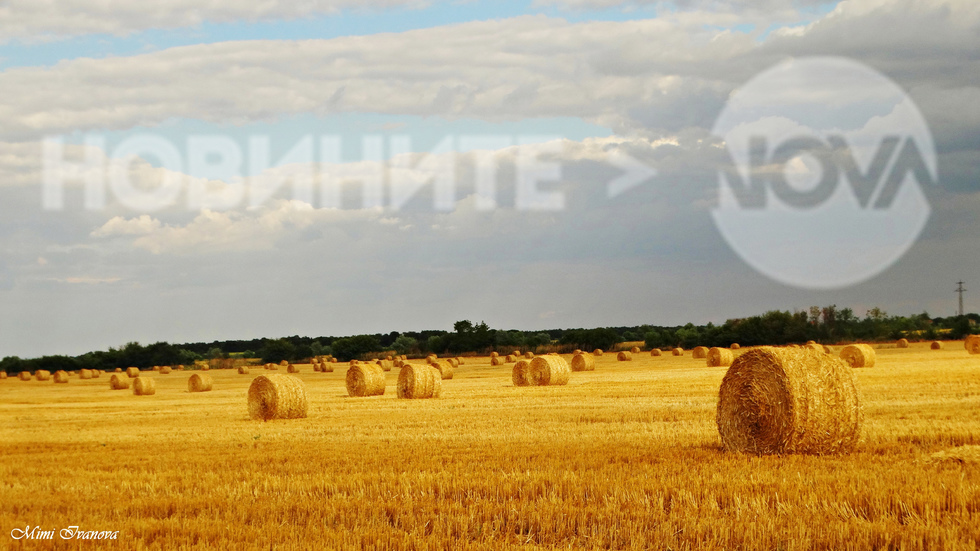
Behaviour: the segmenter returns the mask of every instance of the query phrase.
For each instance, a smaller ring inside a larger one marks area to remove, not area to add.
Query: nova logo
[[[728,160],[719,169],[719,201],[712,217],[727,242],[749,265],[770,278],[798,288],[831,289],[855,285],[881,273],[905,254],[920,234],[931,212],[924,189],[935,185],[937,169],[933,141],[922,114],[900,88],[880,74],[853,61],[836,58],[807,58],[788,61],[760,74],[732,95],[712,130],[725,143]]]

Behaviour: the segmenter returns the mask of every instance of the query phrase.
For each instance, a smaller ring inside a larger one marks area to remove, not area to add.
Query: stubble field
[[[214,391],[190,394],[186,386],[190,372],[142,373],[157,379],[154,397],[109,390],[108,377],[57,384],[7,378],[0,387],[0,548],[29,549],[544,549],[976,549],[980,540],[980,462],[980,401],[980,356],[968,356],[960,341],[937,352],[918,342],[909,349],[879,349],[877,367],[855,370],[865,415],[858,451],[847,456],[747,456],[723,451],[714,421],[718,389],[727,368],[709,368],[691,357],[635,355],[633,362],[617,362],[613,354],[602,355],[594,372],[573,373],[567,387],[513,387],[510,364],[492,368],[488,358],[468,358],[436,400],[400,400],[395,397],[396,368],[388,374],[384,397],[348,398],[344,384],[346,365],[324,374],[301,365],[311,407],[307,419],[263,422],[248,419],[246,390],[261,368],[242,376],[231,370],[212,370]],[[71,525],[90,531],[119,531],[116,541],[63,541],[57,532]],[[11,531],[37,526],[55,532],[54,540],[13,539]]]

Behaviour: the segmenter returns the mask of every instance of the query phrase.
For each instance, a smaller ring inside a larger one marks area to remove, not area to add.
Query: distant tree
[[[214,348],[209,349],[207,353],[207,359],[221,359],[226,356],[224,352],[221,348],[217,347],[212,347]]]
[[[412,353],[418,353],[418,341],[415,339],[406,335],[401,335],[393,341],[392,347],[397,353],[406,355]]]
[[[284,360],[288,360],[292,358],[295,353],[295,347],[291,342],[286,339],[276,339],[272,340],[267,340],[259,353],[264,363],[279,363]]]
[[[348,361],[370,352],[381,352],[381,346],[376,336],[370,335],[357,335],[352,337],[337,339],[332,343],[333,355],[342,361]]]

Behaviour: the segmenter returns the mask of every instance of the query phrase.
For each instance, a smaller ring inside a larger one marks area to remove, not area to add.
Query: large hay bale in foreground
[[[632,356],[631,352],[626,351],[622,351],[617,354],[617,361],[632,361]]]
[[[734,361],[723,379],[719,392],[716,421],[723,445],[728,450],[762,455],[787,453],[828,454],[848,453],[854,449],[860,437],[861,411],[853,373],[842,360],[807,349],[782,349],[764,347],[747,352]]]
[[[521,360],[516,362],[512,371],[512,379],[514,386],[528,386],[531,384],[530,377],[530,362],[526,360]]]
[[[580,353],[573,356],[571,363],[571,370],[576,372],[585,371],[594,371],[596,363],[593,355],[585,353]]]
[[[651,351],[651,357],[658,357],[662,356],[662,352],[661,350],[657,348],[653,348]]]
[[[165,375],[169,374],[173,371],[171,366],[161,366],[161,368],[159,372],[160,374]]]
[[[69,375],[67,371],[59,370],[54,373],[53,379],[54,383],[68,383],[69,379]]]
[[[237,372],[238,370],[238,374],[242,374],[246,375],[250,373],[250,370],[248,366],[243,365],[238,367]]]
[[[673,356],[683,356],[684,352],[683,348],[678,347],[672,349],[671,352]]]
[[[730,366],[734,360],[734,353],[729,349],[717,347],[713,347],[707,352],[706,362],[708,367],[715,367]]]
[[[154,395],[156,390],[155,385],[155,381],[153,378],[145,377],[138,377],[133,382],[133,394],[140,396]]]
[[[91,370],[85,369],[81,369],[79,372],[79,378],[84,380],[91,379],[94,377],[94,372]]]
[[[930,346],[931,351],[932,350],[939,350],[943,349],[943,343],[939,341],[933,341]]]
[[[401,399],[419,399],[438,398],[441,392],[441,375],[438,369],[430,365],[424,364],[413,364],[405,363],[400,370],[397,385],[397,396]]]
[[[304,383],[299,378],[281,374],[260,375],[253,380],[248,391],[248,410],[251,418],[264,420],[306,418],[308,409],[308,402]]]
[[[704,346],[696,346],[692,351],[692,358],[697,359],[707,359],[708,348]]]
[[[376,364],[357,364],[349,368],[346,374],[346,386],[350,397],[356,397],[379,396],[384,394],[385,388],[385,378],[384,371]]]
[[[498,356],[492,356],[491,359],[491,366],[499,366],[505,364],[504,359]]]
[[[110,378],[110,390],[122,390],[130,388],[130,381],[129,377],[119,373],[114,373]]]
[[[896,347],[899,348],[909,348],[909,341],[904,338],[900,338],[896,343]]]
[[[968,335],[965,340],[964,345],[965,349],[971,354],[980,354],[980,335]]]
[[[529,381],[531,385],[540,386],[558,386],[567,384],[568,382],[571,370],[567,362],[561,356],[555,355],[546,355],[542,356],[538,356],[530,360],[529,375]]]
[[[431,365],[432,367],[438,370],[443,381],[453,379],[454,375],[454,368],[448,361],[444,360],[440,360]]]
[[[51,375],[50,371],[44,370],[36,370],[34,374],[35,378],[39,381],[46,381],[51,380]]]
[[[642,351],[641,350],[639,347],[635,347],[635,346],[631,348],[630,352],[633,354],[638,354]]]
[[[840,358],[853,368],[868,367],[874,367],[876,360],[876,355],[875,351],[870,345],[864,344],[852,344],[843,348],[840,353]]]
[[[197,392],[204,392],[211,391],[213,387],[213,380],[210,374],[194,373],[188,380],[188,392],[194,393]]]
[[[597,356],[598,357],[603,355],[604,351],[601,349],[598,348],[593,351],[593,356]]]
[[[130,367],[126,369],[126,373],[129,378],[135,378],[139,377],[140,373],[140,372],[139,368],[135,367]]]

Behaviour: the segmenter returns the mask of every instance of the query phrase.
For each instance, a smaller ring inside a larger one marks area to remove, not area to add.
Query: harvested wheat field
[[[127,549],[825,549],[976,549],[980,530],[980,357],[967,353],[961,341],[933,351],[928,343],[912,343],[908,349],[879,348],[874,369],[851,369],[863,412],[860,436],[851,454],[753,456],[724,450],[716,420],[719,392],[727,368],[710,369],[685,357],[636,355],[631,362],[619,362],[614,355],[595,357],[596,371],[570,372],[567,386],[514,386],[511,370],[491,366],[487,356],[460,366],[435,400],[398,399],[398,371],[381,372],[389,391],[369,399],[347,397],[344,370],[324,373],[302,368],[292,377],[302,381],[307,401],[306,418],[251,420],[249,389],[254,378],[230,369],[212,369],[213,391],[189,393],[186,378],[149,371],[139,375],[155,381],[152,398],[111,390],[104,380],[78,378],[67,385],[9,379],[0,381],[1,502],[0,521],[4,548],[57,549],[89,548],[60,540],[56,532],[71,525],[90,531],[119,531],[112,548]],[[54,540],[12,542],[9,531],[27,526],[56,531]]]

